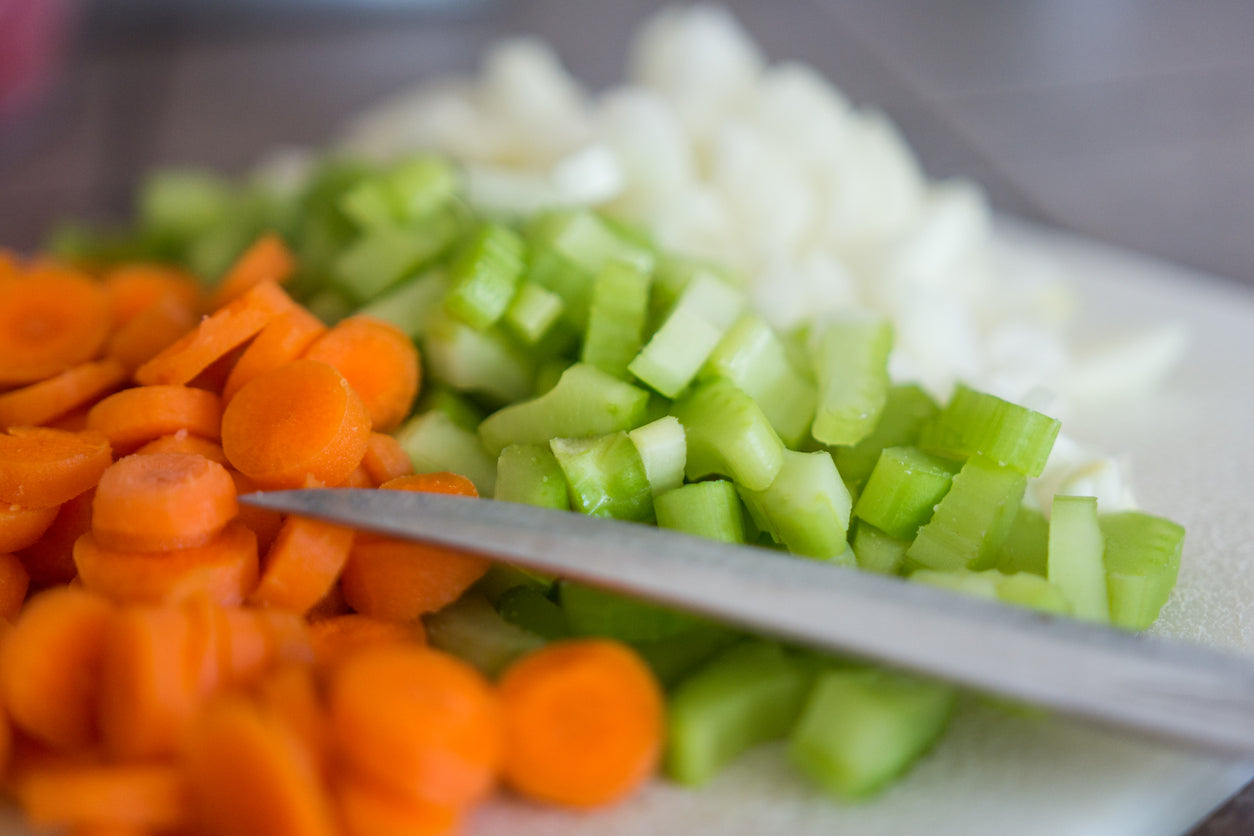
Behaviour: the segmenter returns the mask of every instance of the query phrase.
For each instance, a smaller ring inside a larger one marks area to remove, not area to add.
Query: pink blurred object
[[[68,51],[73,14],[76,4],[73,0],[0,0],[0,120],[7,120],[32,108],[48,95],[56,82]]]

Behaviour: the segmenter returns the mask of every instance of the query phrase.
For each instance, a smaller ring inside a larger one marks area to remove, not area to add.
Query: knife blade
[[[318,489],[249,494],[239,500],[259,507],[323,519],[385,534],[478,552],[498,560],[695,612],[754,631],[820,649],[859,656],[970,688],[1017,699],[1081,718],[1179,743],[1230,754],[1254,755],[1254,658],[976,599],[958,593],[756,547],[730,545],[653,527],[522,505],[417,492],[352,489]]]

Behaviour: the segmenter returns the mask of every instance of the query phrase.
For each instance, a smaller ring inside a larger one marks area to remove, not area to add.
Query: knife
[[[518,504],[416,492],[354,489],[317,489],[248,494],[239,501],[264,508],[322,519],[390,535],[474,551],[494,559],[684,609],[756,632],[824,650],[855,655],[976,689],[1048,707],[1073,716],[1217,752],[1254,755],[1254,659],[970,597],[963,594],[756,547],[731,545],[649,526]]]

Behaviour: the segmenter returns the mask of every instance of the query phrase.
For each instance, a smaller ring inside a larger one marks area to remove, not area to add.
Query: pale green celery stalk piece
[[[546,643],[542,637],[508,622],[480,595],[470,593],[448,606],[424,618],[427,640],[431,647],[451,653],[469,663],[489,678],[494,678],[515,660],[542,647]]]
[[[446,159],[435,156],[424,155],[399,162],[387,174],[389,189],[399,220],[404,223],[412,223],[427,218],[453,201],[461,193],[463,186],[459,171]]]
[[[1047,573],[1049,523],[1042,511],[1024,504],[1018,509],[1013,523],[1002,546],[1001,552],[997,560],[996,568],[1007,574],[1023,572],[1045,577]]]
[[[724,480],[708,480],[679,486],[654,497],[657,526],[723,542],[734,543],[745,543],[745,509],[733,484]]]
[[[575,362],[568,358],[559,356],[547,359],[538,364],[533,390],[532,397],[537,397],[550,391],[556,386],[562,376]]]
[[[738,491],[756,524],[795,554],[821,559],[836,559],[841,563],[853,562],[846,539],[851,513],[851,497],[837,470],[830,454],[823,450],[805,453],[784,449],[779,473],[767,488],[756,492],[738,484]]]
[[[656,322],[661,320],[674,305],[692,279],[701,273],[711,274],[733,287],[743,287],[745,283],[722,264],[706,259],[664,251],[657,254],[653,272],[654,280],[650,303],[650,320]]]
[[[532,346],[537,344],[546,336],[559,320],[564,309],[564,304],[561,297],[534,282],[525,280],[520,283],[516,294],[503,318],[504,326],[525,345]]]
[[[743,292],[728,285],[711,274],[701,273],[691,280],[669,314],[628,366],[629,372],[664,396],[674,398],[691,382],[726,332],[738,317],[746,302]]]
[[[887,363],[893,340],[892,326],[884,319],[860,317],[826,323],[814,340],[814,366],[818,389],[818,402],[811,432],[815,439],[826,445],[854,445],[871,433],[886,402],[889,384]]]
[[[497,460],[497,472],[494,498],[500,501],[506,501],[562,510],[570,510],[566,480],[558,461],[549,447],[541,444],[517,444],[504,448]]]
[[[699,383],[672,405],[672,414],[682,423],[687,439],[686,477],[693,482],[711,475],[722,475],[751,490],[765,490],[774,480],[782,465],[786,448],[755,401],[731,382],[721,377]]]
[[[518,443],[547,443],[554,438],[591,437],[634,428],[640,424],[648,402],[648,392],[590,366],[576,363],[565,370],[552,389],[539,396],[507,406],[490,415],[480,424],[479,434],[485,449],[495,457],[506,445]]]
[[[817,395],[815,383],[795,367],[790,360],[782,338],[758,314],[744,313],[730,328],[713,350],[700,373],[701,376],[723,376],[733,381],[757,402],[786,445],[796,450],[807,438],[816,407]]]
[[[840,446],[832,449],[837,466],[847,484],[856,491],[860,491],[874,467],[882,450],[889,447],[915,445],[922,427],[936,416],[940,409],[931,396],[916,384],[892,385],[887,392],[886,401],[874,428],[868,435],[852,446]]]
[[[438,383],[427,385],[419,399],[414,411],[416,415],[434,411],[442,411],[457,425],[474,433],[486,414],[482,408],[459,391]]]
[[[919,528],[930,519],[934,508],[949,489],[956,465],[912,447],[893,447],[883,450],[855,505],[854,514],[894,538],[906,540],[913,539]]]
[[[451,285],[446,272],[438,268],[433,268],[405,281],[390,290],[378,296],[360,309],[357,313],[393,323],[415,341],[421,340],[426,332],[430,312],[438,307]]]
[[[909,576],[910,580],[948,589],[988,600],[994,600],[1057,615],[1072,615],[1073,610],[1069,601],[1061,588],[1040,576],[1027,573],[1007,574],[995,569],[979,571],[961,570],[925,570],[916,571]]]
[[[1115,625],[1136,630],[1144,629],[1154,622],[1176,583],[1185,534],[1184,528],[1170,520],[1135,511],[1099,515],[1098,521],[1105,541],[1104,561],[1106,570],[1111,620]]]
[[[396,432],[396,438],[409,456],[417,473],[449,471],[464,475],[472,481],[481,496],[490,497],[494,494],[496,475],[496,461],[481,448],[477,433],[458,425],[447,413],[437,410],[414,416]]]
[[[641,457],[626,433],[621,431],[593,438],[555,438],[550,441],[550,447],[565,478],[572,509],[588,515],[606,517],[636,522],[654,522],[652,493]]]
[[[1110,618],[1105,568],[1103,562],[1104,542],[1098,521],[1096,497],[1060,496],[1054,496],[1050,517],[1047,579],[1061,589],[1071,603],[1076,617],[1093,621],[1108,622]]]
[[[789,741],[789,759],[801,772],[827,792],[844,799],[859,799],[877,792],[905,771],[939,739],[952,717],[957,692],[949,686],[883,670],[836,669],[819,674]]]
[[[449,271],[452,285],[445,299],[445,305],[453,314],[478,330],[484,330],[495,324],[505,315],[515,295],[527,256],[526,246],[521,236],[507,227],[498,224],[488,223],[481,226],[457,257]]]
[[[855,555],[858,567],[864,570],[891,575],[901,572],[906,552],[912,541],[893,538],[866,522],[858,520],[853,528],[850,545]]]
[[[633,643],[668,639],[710,622],[690,613],[631,598],[612,592],[563,580],[559,585],[558,600],[567,617],[572,634],[580,636],[600,636]]]
[[[740,754],[759,744],[784,738],[793,727],[805,703],[812,678],[806,666],[789,657],[778,644],[762,640],[750,640],[726,650],[681,681],[668,701],[665,770],[670,779],[687,786],[702,786]]]
[[[629,364],[642,347],[646,328],[651,277],[648,273],[623,262],[610,262],[597,273],[592,288],[588,322],[581,353],[581,361],[621,378],[627,378]]]
[[[959,383],[948,402],[932,422],[925,427],[920,435],[919,446],[942,455],[962,457],[979,454],[1034,478],[1042,473],[1060,428],[1058,420],[987,393],[977,391]]]
[[[664,416],[629,431],[628,435],[642,459],[652,492],[655,497],[680,486],[683,482],[687,453],[687,445],[683,425],[673,416]]]
[[[507,590],[496,603],[497,611],[508,622],[548,640],[562,639],[570,636],[570,627],[565,614],[557,604],[553,601],[538,587],[532,584],[523,584]]]
[[[973,456],[953,478],[950,489],[937,505],[931,519],[921,527],[907,552],[908,567],[947,570],[964,568],[976,570],[988,568],[995,562],[1022,500],[1027,481],[1023,474],[979,456]]]
[[[509,403],[527,397],[532,390],[535,373],[534,361],[498,329],[480,331],[438,309],[431,314],[423,342],[423,356],[432,378],[458,389],[482,394],[499,402]]]
[[[366,303],[437,259],[451,246],[460,232],[460,219],[452,213],[439,213],[416,227],[381,227],[365,231],[345,250],[339,254],[331,270],[336,286],[359,303]]]

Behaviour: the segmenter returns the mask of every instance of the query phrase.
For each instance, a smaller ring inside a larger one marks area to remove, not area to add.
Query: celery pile
[[[418,409],[397,435],[419,471],[452,470],[469,476],[486,497],[644,523],[909,578],[1013,604],[1139,630],[1153,622],[1175,583],[1184,533],[1177,524],[1138,512],[1102,513],[1092,497],[1057,496],[1047,514],[1025,502],[1026,487],[1046,466],[1060,423],[1042,414],[960,385],[942,405],[917,385],[889,380],[893,331],[884,321],[863,315],[824,318],[785,333],[751,310],[743,291],[718,267],[659,249],[641,233],[587,210],[553,211],[522,219],[486,217],[467,205],[457,169],[436,157],[420,157],[384,167],[340,160],[326,163],[289,194],[187,173],[156,178],[145,191],[136,228],[110,237],[68,231],[57,239],[63,253],[89,260],[144,257],[175,261],[212,280],[260,231],[277,229],[301,256],[293,292],[328,321],[359,311],[394,322],[421,346],[427,385]],[[431,619],[430,639],[493,673],[522,651],[564,636],[601,635],[629,642],[647,659],[671,693],[668,773],[680,783],[701,785],[746,747],[782,738],[797,769],[840,798],[866,797],[897,777],[943,733],[957,696],[953,688],[740,634],[704,619],[548,577],[497,566],[469,597]]]

